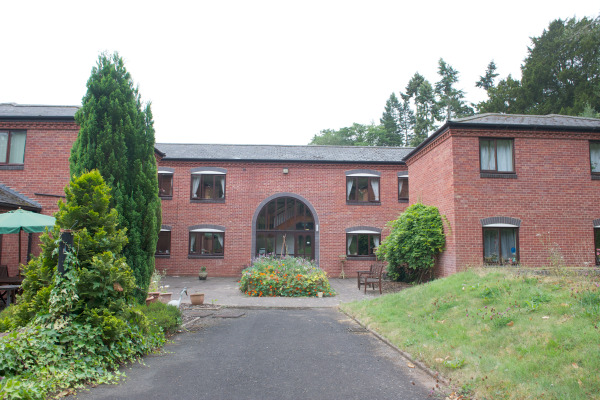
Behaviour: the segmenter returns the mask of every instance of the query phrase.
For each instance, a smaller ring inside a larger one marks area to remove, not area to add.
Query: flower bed
[[[240,290],[249,296],[262,297],[272,297],[276,296],[289,297],[317,297],[319,292],[323,292],[323,297],[336,295],[329,283],[326,272],[316,266],[309,261],[301,258],[288,257],[282,258],[262,257],[254,260],[253,265],[243,270],[239,286]]]

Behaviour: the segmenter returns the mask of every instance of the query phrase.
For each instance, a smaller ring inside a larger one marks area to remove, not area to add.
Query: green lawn
[[[539,277],[529,274],[517,275],[514,270],[478,269],[464,272],[372,300],[351,303],[342,305],[343,310],[354,316],[365,325],[387,338],[398,347],[451,380],[454,390],[468,398],[485,399],[600,399],[600,295],[597,278],[570,276]]]

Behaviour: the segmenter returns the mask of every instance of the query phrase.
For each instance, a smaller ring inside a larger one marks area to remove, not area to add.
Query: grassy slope
[[[503,270],[471,270],[376,299],[342,305],[344,310],[387,338],[397,346],[452,380],[460,392],[478,399],[580,399],[600,398],[600,294],[597,283],[588,278],[518,276]]]

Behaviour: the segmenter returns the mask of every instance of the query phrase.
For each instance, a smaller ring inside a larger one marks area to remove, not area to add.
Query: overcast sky
[[[468,100],[477,102],[486,94],[473,86],[493,58],[502,78],[510,73],[519,78],[521,65],[533,36],[540,36],[552,19],[575,17],[598,17],[600,10],[599,0],[439,1],[328,1],[226,1],[222,0],[202,1],[4,1],[0,2],[2,21],[0,75],[0,103],[80,105],[91,70],[102,51],[119,51],[144,100],[152,102],[157,142],[203,143],[306,144],[323,128],[337,129],[357,123],[378,122],[390,93],[403,90],[411,76],[418,71],[433,83],[437,80],[437,64],[440,57],[460,72],[459,87],[466,91]]]

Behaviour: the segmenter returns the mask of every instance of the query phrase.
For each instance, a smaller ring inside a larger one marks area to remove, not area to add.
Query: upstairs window
[[[593,175],[600,177],[600,142],[590,142],[590,162],[592,176]]]
[[[171,231],[166,229],[161,229],[158,236],[157,246],[155,256],[170,256],[171,235]]]
[[[380,203],[380,175],[377,171],[365,170],[354,170],[346,172],[346,199],[348,203]]]
[[[189,256],[223,256],[224,252],[224,232],[195,231],[191,231],[189,238]]]
[[[375,230],[365,229],[361,229],[357,230],[351,230],[346,232],[346,237],[347,257],[375,257],[375,250],[379,247],[381,238],[381,233]]]
[[[26,131],[0,131],[0,164],[24,164],[24,157],[26,138]]]
[[[208,201],[212,201],[223,202],[225,199],[225,173],[217,170],[203,170],[196,172],[192,172],[191,187],[191,200]]]
[[[173,192],[173,173],[159,170],[158,175],[159,197],[164,198],[172,198]]]
[[[514,139],[487,139],[480,138],[480,168],[481,172],[496,173],[514,173]]]
[[[401,202],[408,202],[409,198],[409,186],[408,175],[398,176],[398,201]]]

